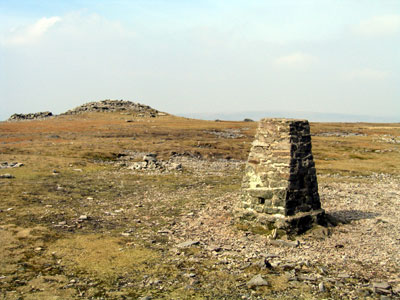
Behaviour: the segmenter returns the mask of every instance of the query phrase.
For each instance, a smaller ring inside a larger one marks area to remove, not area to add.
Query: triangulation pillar
[[[311,148],[311,139],[309,122],[305,120],[285,119],[267,119],[261,120],[249,155],[242,186],[243,193],[241,206],[239,210],[242,219],[251,222],[255,225],[260,225],[270,230],[277,228],[291,234],[299,234],[309,229],[315,224],[325,224],[325,214],[321,206],[318,190],[316,171]]]

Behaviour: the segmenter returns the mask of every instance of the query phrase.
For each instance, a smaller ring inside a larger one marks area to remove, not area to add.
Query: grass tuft
[[[97,234],[90,234],[88,235],[79,235],[69,238],[59,240],[50,247],[48,252],[54,252],[63,259],[63,264],[69,269],[74,272],[82,273],[94,276],[103,282],[111,284],[121,276],[126,276],[130,274],[140,274],[159,258],[158,252],[143,248],[124,248],[122,238],[101,236]]]

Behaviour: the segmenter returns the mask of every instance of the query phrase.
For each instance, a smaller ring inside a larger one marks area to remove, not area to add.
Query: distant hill
[[[98,101],[86,103],[77,107],[67,111],[59,115],[75,115],[84,113],[95,112],[118,112],[135,113],[142,116],[154,117],[158,115],[165,115],[165,114],[149,106],[138,103],[133,102],[124,100],[111,100],[107,99],[107,100]],[[58,116],[51,113],[53,112],[45,111],[47,112],[42,112],[22,114],[14,114],[9,117],[7,121],[39,120]]]
[[[257,121],[265,117],[288,118],[293,118],[306,119],[315,122],[364,122],[387,123],[395,123],[400,122],[400,116],[379,116],[361,115],[349,114],[329,113],[307,112],[285,111],[242,111],[244,112],[226,113],[178,113],[177,115],[190,118],[209,120],[217,120],[215,119],[234,121],[241,121],[245,119],[250,119]]]

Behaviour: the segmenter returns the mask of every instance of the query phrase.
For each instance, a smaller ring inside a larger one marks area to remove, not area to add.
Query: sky
[[[250,111],[267,112],[280,111],[359,115],[394,121],[400,122],[400,1],[396,0],[228,0],[120,0],[116,1],[94,0],[45,1],[37,0],[0,0],[0,120],[4,120],[14,113],[49,111],[57,114],[87,102],[105,99],[122,99],[142,103],[163,111],[176,114],[212,114],[219,113],[234,114]]]

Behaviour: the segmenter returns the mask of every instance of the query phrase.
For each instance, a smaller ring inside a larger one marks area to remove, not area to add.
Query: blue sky
[[[104,99],[125,99],[143,103],[171,113],[233,113],[249,111],[288,111],[355,114],[386,117],[400,122],[400,1],[319,0],[245,1],[163,1],[159,0],[127,1],[0,1],[0,121],[17,111],[22,113],[48,110],[59,113],[86,102]]]

